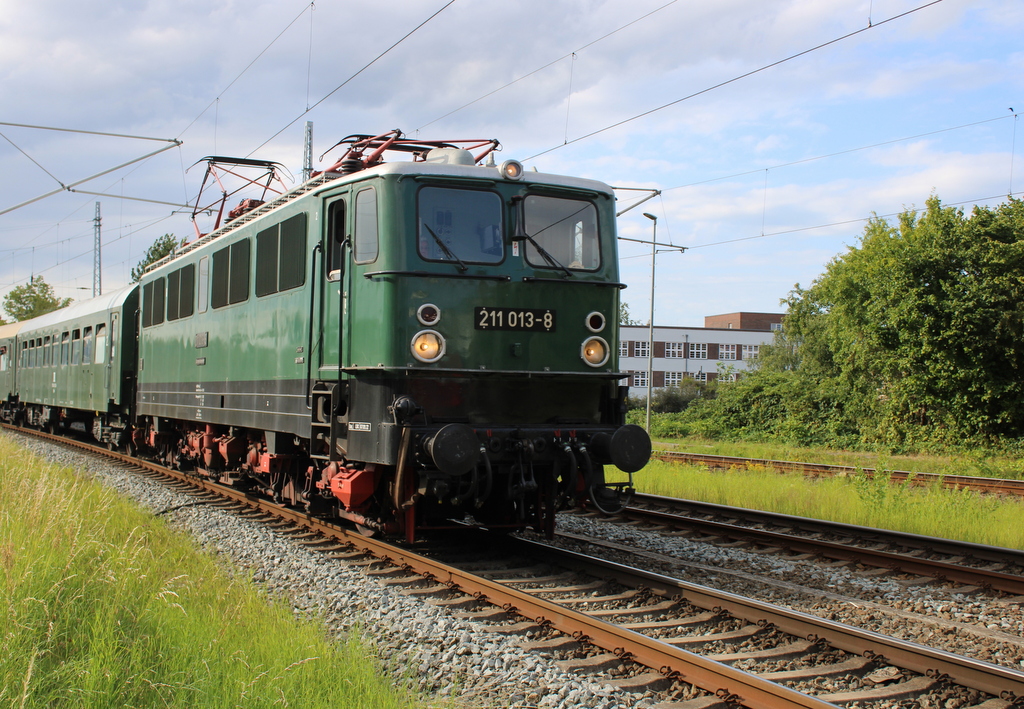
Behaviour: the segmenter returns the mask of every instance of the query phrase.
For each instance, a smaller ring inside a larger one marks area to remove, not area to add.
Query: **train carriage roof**
[[[90,299],[73,303],[67,307],[57,310],[17,324],[21,326],[19,335],[25,335],[43,329],[49,329],[64,323],[103,313],[122,306],[130,295],[138,288],[138,284],[132,284],[121,289]]]
[[[15,337],[24,325],[22,322],[16,322],[14,323],[0,325],[0,340],[10,339]]]

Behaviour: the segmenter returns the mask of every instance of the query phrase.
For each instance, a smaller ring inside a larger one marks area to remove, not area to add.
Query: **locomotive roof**
[[[67,307],[54,311],[20,323],[22,327],[21,333],[25,334],[39,329],[46,328],[83,317],[106,312],[114,308],[120,307],[134,290],[138,288],[138,284],[132,284],[117,290],[86,300],[73,303]]]
[[[459,178],[504,183],[558,187],[599,193],[614,199],[614,189],[602,181],[540,172],[524,172],[520,179],[515,181],[504,178],[498,166],[450,164],[424,161],[397,161],[384,163],[348,174],[330,172],[322,173],[274,199],[187,244],[176,252],[149,266],[146,271],[146,275],[172,263],[178,258],[249,222],[269,214],[297,199],[309,195],[316,195],[339,186],[365,180],[376,176],[393,175],[415,175]]]

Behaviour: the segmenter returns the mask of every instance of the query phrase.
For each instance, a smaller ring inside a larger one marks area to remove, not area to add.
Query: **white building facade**
[[[781,329],[782,314],[749,313],[705,317],[705,324],[727,325],[727,327],[654,327],[652,379],[654,389],[678,385],[689,378],[704,382],[720,379],[733,381],[749,368],[758,355],[761,345],[772,343],[776,330]],[[619,370],[632,374],[628,381],[630,397],[647,397],[648,355],[651,350],[649,326],[621,325],[620,330]],[[738,325],[752,325],[758,329],[741,329]]]

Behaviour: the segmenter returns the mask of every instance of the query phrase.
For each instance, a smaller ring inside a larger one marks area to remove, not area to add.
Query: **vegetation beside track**
[[[0,705],[16,707],[109,707],[113,706],[294,707],[401,707],[415,704],[380,675],[369,647],[358,637],[332,642],[315,619],[295,620],[288,605],[273,601],[245,579],[222,572],[214,558],[199,551],[188,538],[94,482],[30,456],[10,440],[0,437],[0,562],[4,609],[0,620]]]
[[[968,490],[954,491],[935,486],[917,487],[902,483],[890,483],[885,475],[873,479],[863,475],[829,478],[808,478],[796,473],[781,473],[765,469],[710,471],[703,467],[653,461],[633,477],[640,492],[900,531],[1024,550],[1024,527],[1020,523],[1024,510],[1024,500],[979,494]]]

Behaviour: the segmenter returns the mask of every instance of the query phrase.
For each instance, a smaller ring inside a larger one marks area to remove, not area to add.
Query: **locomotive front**
[[[339,503],[339,514],[390,532],[443,527],[465,518],[493,527],[553,529],[555,511],[581,501],[614,512],[632,491],[632,474],[645,465],[652,449],[646,431],[624,423],[624,374],[617,372],[619,289],[613,192],[601,182],[526,172],[512,160],[499,167],[480,166],[467,150],[446,146],[423,152],[422,160],[377,165],[351,175],[344,190],[325,195],[325,254],[338,265],[327,298],[321,374],[337,361],[337,380],[325,378],[314,386],[314,428],[320,427],[324,453],[331,460],[318,485]],[[605,477],[606,465],[613,465],[629,476],[615,483]]]

